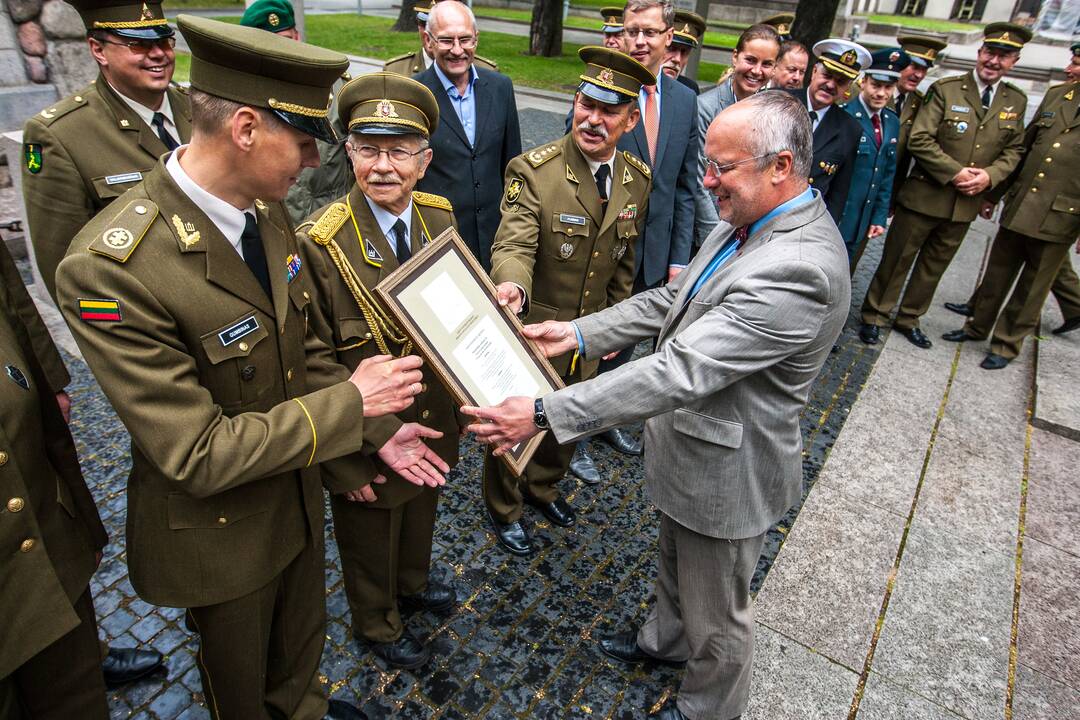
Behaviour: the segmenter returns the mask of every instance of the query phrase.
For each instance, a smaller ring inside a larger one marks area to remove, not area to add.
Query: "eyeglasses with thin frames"
[[[424,148],[413,152],[401,147],[397,147],[389,149],[382,149],[374,146],[366,145],[353,146],[353,149],[361,158],[367,161],[372,161],[379,157],[385,153],[393,163],[398,164],[404,163],[413,157],[422,153]]]
[[[633,40],[636,40],[639,35],[643,35],[648,40],[653,40],[667,32],[668,28],[661,29],[649,28],[623,28],[619,34],[621,37]]]
[[[433,39],[440,49],[449,50],[453,48],[456,44],[460,45],[463,49],[471,49],[476,47],[477,43],[477,36],[468,36],[452,37],[440,36]]]
[[[172,50],[175,47],[176,41],[175,37],[165,37],[167,38],[147,39],[129,39],[121,41],[105,40],[99,41],[105,44],[110,44],[120,46],[125,46],[133,53],[139,55],[146,55],[156,48],[166,51]]]
[[[704,155],[700,155],[700,162],[706,172],[712,172],[717,178],[721,177],[723,173],[728,172],[740,165],[756,160],[777,155],[776,151],[767,153],[733,162],[722,165],[714,160]]]

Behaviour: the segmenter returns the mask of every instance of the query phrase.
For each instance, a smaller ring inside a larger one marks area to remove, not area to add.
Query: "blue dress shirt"
[[[475,147],[476,116],[475,87],[477,72],[472,65],[469,69],[469,82],[464,95],[460,94],[454,83],[446,77],[436,62],[433,66],[435,72],[448,96],[471,146]]]

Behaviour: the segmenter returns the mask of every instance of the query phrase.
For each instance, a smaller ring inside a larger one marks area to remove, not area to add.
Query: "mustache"
[[[599,135],[606,141],[608,138],[608,132],[603,125],[593,125],[586,120],[581,122],[576,128],[580,131],[590,131]]]
[[[367,181],[370,183],[388,183],[399,184],[403,182],[399,175],[395,173],[383,173],[371,172],[367,177]]]

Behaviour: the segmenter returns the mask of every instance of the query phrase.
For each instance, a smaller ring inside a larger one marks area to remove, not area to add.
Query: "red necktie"
[[[654,165],[656,160],[656,153],[659,123],[655,96],[656,86],[642,86],[646,94],[645,113],[645,128],[650,156],[650,165]]]
[[[876,145],[880,147],[883,141],[882,128],[879,114],[873,114],[871,117]]]

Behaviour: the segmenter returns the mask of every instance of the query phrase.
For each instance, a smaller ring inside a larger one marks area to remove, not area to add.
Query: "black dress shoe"
[[[914,345],[920,348],[925,349],[932,347],[932,341],[922,332],[920,328],[917,327],[908,329],[895,328]]]
[[[430,579],[424,592],[414,595],[402,595],[399,599],[399,604],[401,608],[408,610],[444,611],[455,605],[457,600],[453,586]]]
[[[638,629],[628,631],[611,635],[598,636],[597,640],[600,650],[610,657],[625,663],[632,664],[648,662],[676,667],[683,667],[685,663],[676,662],[664,660],[650,655],[641,649],[637,642]]]
[[[368,720],[368,716],[359,709],[350,704],[340,700],[330,699],[328,708],[323,720]]]
[[[1011,360],[1000,355],[989,352],[979,365],[984,369],[995,370],[1004,368],[1009,364]]]
[[[944,304],[945,308],[953,312],[969,317],[974,316],[974,309],[970,304],[964,303],[946,302]]]
[[[970,340],[975,340],[979,339],[968,334],[963,328],[947,332],[942,335],[943,339],[950,342],[960,342]]]
[[[1058,334],[1058,335],[1070,332],[1080,327],[1080,315],[1072,318],[1066,319],[1062,325],[1052,331],[1053,334]]]
[[[110,647],[102,665],[106,685],[111,688],[135,681],[153,673],[163,666],[164,659],[162,654],[155,650],[147,650],[135,648],[114,648]]]
[[[427,663],[430,658],[431,653],[429,648],[406,629],[398,639],[392,642],[382,643],[370,643],[371,651],[388,666],[393,668],[408,669],[416,669]]]
[[[557,498],[553,501],[549,503],[545,503],[525,493],[523,498],[525,503],[539,510],[551,523],[560,527],[568,527],[573,525],[576,520],[576,514],[570,505],[561,497]]]
[[[623,454],[637,456],[642,454],[642,442],[634,439],[630,432],[624,429],[615,427],[600,433],[596,436],[610,445],[617,451]]]
[[[880,332],[880,328],[877,326],[863,323],[861,326],[858,333],[861,341],[870,345],[875,345],[879,342]]]
[[[677,706],[675,697],[670,697],[656,714],[651,714],[647,717],[659,720],[687,720],[687,717],[681,712]]]
[[[588,451],[588,443],[585,441],[579,441],[576,446],[575,451],[570,463],[569,469],[572,474],[586,484],[591,485],[595,485],[600,483],[601,477],[593,459]]]
[[[492,524],[493,530],[499,543],[510,553],[519,556],[529,556],[535,551],[527,531],[521,520],[506,524],[502,523],[491,517],[489,512],[489,518]]]

